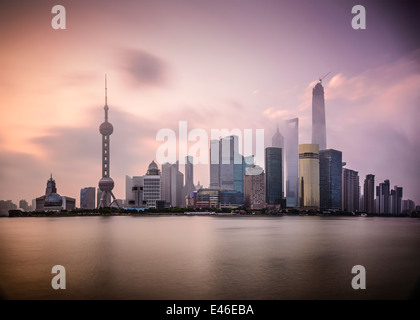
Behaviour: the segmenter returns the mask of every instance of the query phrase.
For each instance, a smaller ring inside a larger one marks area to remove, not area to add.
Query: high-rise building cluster
[[[391,187],[389,179],[375,185],[375,175],[368,173],[361,187],[358,171],[347,168],[341,151],[327,148],[327,135],[324,90],[321,77],[312,92],[312,143],[299,144],[299,119],[295,118],[279,122],[270,147],[265,148],[264,163],[254,163],[254,157],[239,154],[239,138],[233,135],[210,141],[209,168],[210,183],[208,188],[194,184],[194,158],[190,156],[185,157],[184,174],[180,170],[179,162],[161,164],[161,171],[154,160],[150,163],[145,174],[136,176],[126,176],[125,200],[117,200],[113,194],[114,182],[110,175],[110,136],[113,132],[113,125],[108,121],[107,86],[105,76],[105,121],[100,125],[99,130],[102,137],[102,176],[97,187],[86,187],[80,190],[80,208],[87,209],[115,206],[129,208],[157,208],[182,207],[205,208],[229,208],[245,206],[253,210],[294,208],[305,210],[360,212],[395,215],[413,212],[416,208],[412,199],[402,200],[403,188],[398,186]],[[55,182],[51,176],[47,183],[46,193],[32,202],[37,211],[52,210],[68,210],[75,207],[75,199],[61,196],[57,193]],[[20,204],[21,210],[29,210],[30,206],[23,199]]]

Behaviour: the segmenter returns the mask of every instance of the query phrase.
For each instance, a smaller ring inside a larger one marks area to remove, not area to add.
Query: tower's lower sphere
[[[98,184],[99,187],[101,191],[111,191],[114,187],[114,182],[112,178],[108,177],[105,177],[101,178]]]
[[[113,132],[113,125],[111,123],[107,122],[104,122],[100,125],[99,130],[102,135],[111,135]]]

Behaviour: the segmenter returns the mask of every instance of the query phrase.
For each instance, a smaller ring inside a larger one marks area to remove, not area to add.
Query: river
[[[420,219],[408,218],[291,216],[273,217],[158,216],[98,216],[94,217],[76,217],[0,218],[0,294],[2,298],[15,299],[210,299],[407,299],[420,287]],[[53,265],[62,265],[65,269],[66,290],[53,290],[51,283],[54,276],[51,272]],[[366,289],[353,289],[351,283],[355,275],[350,272],[355,265],[362,265],[366,271]]]

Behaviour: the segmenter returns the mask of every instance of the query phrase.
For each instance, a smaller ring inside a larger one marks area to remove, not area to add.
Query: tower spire
[[[107,77],[105,73],[105,104],[104,108],[105,112],[105,122],[109,121],[108,120],[108,110],[109,108],[107,104]]]
[[[105,73],[105,105],[107,105],[107,76]]]

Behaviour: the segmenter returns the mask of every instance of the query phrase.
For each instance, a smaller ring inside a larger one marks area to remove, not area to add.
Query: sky
[[[111,137],[110,175],[115,181],[114,195],[118,198],[125,198],[125,176],[144,175],[162,143],[155,138],[159,130],[168,128],[178,132],[179,121],[187,121],[188,130],[202,129],[210,134],[210,129],[264,129],[266,146],[270,146],[271,138],[281,120],[299,117],[299,143],[311,143],[311,101],[312,89],[320,77],[328,73],[324,80],[327,132],[327,147],[342,151],[346,167],[358,171],[362,185],[366,174],[375,174],[375,184],[389,178],[391,186],[403,186],[403,199],[411,199],[420,205],[420,67],[419,8],[415,1],[241,0],[125,0],[17,1],[0,2],[0,199],[18,203],[20,199],[31,200],[44,194],[47,181],[51,173],[56,181],[59,194],[76,198],[78,207],[81,187],[97,186],[101,173],[101,137],[98,129],[104,118],[104,75],[107,74],[109,118],[115,129]],[[354,16],[350,11],[355,4],[366,8],[366,29],[353,30],[351,23]],[[59,4],[66,9],[66,29],[53,29],[51,23],[55,15],[50,9]],[[209,167],[203,163],[195,166],[194,184],[209,185]]]

